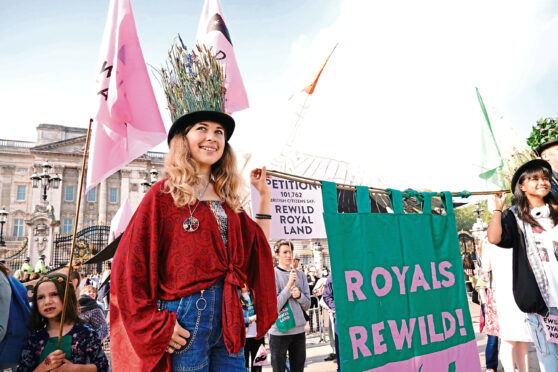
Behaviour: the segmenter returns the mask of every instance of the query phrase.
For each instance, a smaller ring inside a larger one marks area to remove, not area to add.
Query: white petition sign
[[[322,195],[320,187],[298,182],[272,177],[266,180],[271,189],[271,213],[272,217],[270,239],[319,239],[326,238],[325,226],[323,220],[323,212]],[[252,186],[251,190],[252,202],[252,209],[255,216],[259,207],[259,194]]]

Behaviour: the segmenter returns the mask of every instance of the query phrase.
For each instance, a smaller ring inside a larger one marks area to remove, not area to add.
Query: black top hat
[[[47,256],[43,254],[41,255],[40,256],[41,259],[45,259],[46,257]]]
[[[235,122],[233,118],[225,113],[216,111],[203,110],[201,111],[195,111],[182,116],[175,121],[171,127],[168,134],[168,142],[169,146],[173,137],[183,131],[187,127],[203,121],[212,121],[223,125],[225,132],[225,137],[228,142],[235,128]]]
[[[515,172],[512,178],[511,185],[511,190],[513,194],[517,183],[521,175],[527,170],[544,168],[548,169],[552,175],[552,169],[550,165],[547,161],[540,159],[535,159],[527,162],[520,166]]]

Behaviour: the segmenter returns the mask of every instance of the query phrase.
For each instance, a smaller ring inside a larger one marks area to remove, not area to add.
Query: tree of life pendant
[[[183,226],[184,230],[188,232],[192,232],[196,231],[199,227],[199,223],[198,219],[192,216],[191,216],[185,220],[183,224]]]

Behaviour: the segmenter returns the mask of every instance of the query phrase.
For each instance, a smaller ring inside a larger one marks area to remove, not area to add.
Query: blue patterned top
[[[109,370],[109,364],[97,334],[90,326],[84,323],[75,323],[68,335],[72,336],[71,347],[71,362],[75,364],[94,364],[97,368],[97,372],[105,372]],[[16,372],[32,372],[40,363],[40,358],[46,343],[50,337],[45,327],[39,331],[35,330],[30,333],[27,343],[23,349],[18,367]]]

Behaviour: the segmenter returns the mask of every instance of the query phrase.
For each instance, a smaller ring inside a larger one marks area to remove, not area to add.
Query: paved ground
[[[540,372],[536,351],[534,347],[533,343],[529,343],[528,349],[529,351],[529,372]],[[486,340],[487,336],[483,334],[476,333],[477,344],[481,361],[482,371],[485,371],[485,354],[484,352],[486,344]],[[470,309],[472,317],[474,329],[478,332],[479,324],[480,306],[470,303]],[[502,372],[504,371],[501,365],[499,365],[498,371]]]
[[[317,338],[308,340],[307,345],[307,360],[305,370],[305,372],[335,372],[337,367],[337,363],[330,361],[324,361],[331,351],[329,343],[318,342]],[[486,344],[486,335],[482,334],[476,333],[476,337],[481,363],[482,371],[485,371],[485,358],[484,351]],[[529,355],[530,367],[529,372],[536,372],[540,371],[535,350],[532,343],[529,345]],[[470,309],[472,317],[474,329],[479,330],[479,320],[480,308],[477,304],[470,303]],[[272,370],[269,366],[265,366],[262,371],[270,371]],[[502,366],[499,366],[498,372],[503,372]]]

